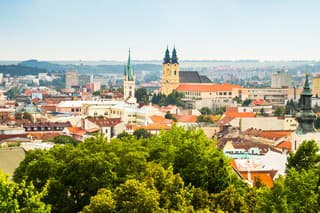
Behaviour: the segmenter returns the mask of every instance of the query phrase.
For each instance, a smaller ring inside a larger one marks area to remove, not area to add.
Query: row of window
[[[187,95],[199,96],[202,94],[199,92],[188,92],[188,91],[184,93]],[[232,95],[232,92],[216,92],[216,95],[220,95],[220,96],[224,95],[224,96],[228,95]],[[213,93],[209,93],[210,97],[212,94]]]

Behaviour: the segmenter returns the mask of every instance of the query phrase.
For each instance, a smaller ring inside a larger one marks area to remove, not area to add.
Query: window
[[[174,75],[176,75],[176,73],[178,72],[174,71]]]
[[[229,92],[229,95],[232,95],[232,92]]]

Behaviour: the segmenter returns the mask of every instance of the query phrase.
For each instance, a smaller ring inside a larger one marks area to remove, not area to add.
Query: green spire
[[[126,66],[125,69],[124,74],[127,78],[127,80],[131,81],[133,80],[134,72],[133,68],[131,64],[131,60],[130,49],[129,50],[128,61]]]
[[[306,75],[306,76],[304,85],[302,94],[305,95],[311,95],[312,97],[312,94],[309,83],[308,76],[309,76],[307,72]]]

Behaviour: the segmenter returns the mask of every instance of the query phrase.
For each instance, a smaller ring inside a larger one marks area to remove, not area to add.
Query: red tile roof
[[[174,117],[176,118],[178,122],[187,123],[196,123],[197,121],[197,116],[193,115],[175,115]]]
[[[276,147],[288,150],[289,151],[293,150],[292,149],[292,143],[289,141],[283,141],[279,143]]]
[[[230,117],[224,117],[215,124],[218,126],[223,126],[229,124],[229,122],[233,120],[234,119],[236,118]]]
[[[283,130],[272,130],[266,131],[254,129],[249,129],[245,131],[245,134],[248,135],[257,137],[261,137],[274,140],[277,140],[283,137],[287,137],[291,135],[293,131]]]
[[[271,188],[273,185],[272,175],[271,172],[273,171],[251,171],[250,174],[251,177],[249,181],[252,181],[254,186],[256,186],[257,182],[259,181],[263,184]],[[240,173],[244,178],[248,180],[248,175],[249,175],[247,171],[240,171]]]
[[[27,133],[23,133],[21,134],[17,134],[3,135],[5,134],[1,135],[0,136],[0,141],[7,139],[14,138],[18,138],[16,137],[23,138],[27,138],[28,133],[27,135]]]
[[[251,117],[255,117],[255,113],[253,112],[231,112],[229,111],[228,113],[228,111],[224,113],[226,117],[239,118]]]
[[[224,91],[231,91],[235,88],[241,88],[241,86],[239,85],[234,85],[226,83],[222,83],[224,84],[180,84],[176,90],[180,92],[185,91],[205,92],[209,92]]]
[[[174,123],[173,122],[173,120],[164,118],[164,117],[156,115],[152,115],[154,116],[150,116],[150,118],[154,124],[155,123],[170,124]]]
[[[121,123],[121,118],[89,118],[88,120],[93,123],[94,123],[99,126],[102,127],[107,127],[114,126],[120,123]]]
[[[84,130],[80,127],[75,127],[71,126],[73,127],[68,127],[68,132],[69,130],[70,134],[82,136],[85,135],[86,131]]]
[[[33,139],[42,140],[46,140],[50,138],[56,137],[57,136],[62,134],[59,132],[48,132],[38,131],[36,132],[30,132],[29,131],[28,136],[32,136]]]

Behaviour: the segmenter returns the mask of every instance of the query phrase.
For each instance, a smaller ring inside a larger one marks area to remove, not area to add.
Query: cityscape
[[[261,3],[201,1],[200,5],[191,2],[173,1],[171,5],[165,5],[167,1],[150,3],[145,1],[116,3],[95,1],[95,4],[80,1],[77,8],[65,9],[75,4],[68,2],[32,1],[0,3],[3,18],[12,24],[12,28],[6,23],[0,21],[5,32],[26,32],[25,38],[0,35],[0,46],[5,47],[0,55],[0,212],[318,212],[320,208],[320,64],[319,41],[305,37],[298,39],[293,35],[279,44],[270,38],[277,25],[275,17],[289,16],[287,20],[279,19],[287,25],[280,37],[291,33],[290,24],[296,19],[294,15],[302,7],[312,10],[320,5],[313,1],[303,3],[295,1]],[[248,13],[250,10],[253,16],[260,11],[274,11],[274,17],[268,17],[264,13],[256,19],[267,17],[262,28],[264,44],[258,45],[259,41],[254,39],[244,48],[240,44],[244,35],[258,34],[258,28],[246,33],[241,30],[258,23]],[[238,18],[244,28],[225,29],[224,24],[230,24],[230,20],[211,21],[228,15],[229,19]],[[310,23],[315,24],[317,19],[311,19],[307,13],[297,24],[308,28]],[[236,49],[232,49],[231,31],[239,36],[239,44]],[[306,43],[313,42],[314,52],[301,47],[301,39],[305,39]],[[103,18],[109,22],[109,30],[97,28]],[[209,39],[216,33],[226,49]],[[199,34],[185,31],[181,27],[186,22],[190,24],[188,31],[198,30]],[[186,13],[178,11],[168,20],[167,13],[176,11],[177,6]],[[115,9],[123,8],[124,15],[120,18]],[[20,16],[11,19],[10,9]],[[177,27],[168,26],[176,17]],[[296,43],[297,52],[293,53],[290,46]],[[221,52],[220,56],[216,49],[211,51],[213,43]],[[51,16],[56,11],[62,12],[59,17]],[[33,30],[21,27],[34,24]],[[154,7],[158,7],[157,16],[152,12]],[[193,43],[195,35],[199,40],[197,45]],[[128,22],[127,28],[117,27]],[[194,11],[197,18],[187,13]],[[320,33],[314,29],[315,38]],[[93,31],[83,32],[84,27]],[[176,7],[165,10],[165,6]],[[209,13],[210,7],[216,14]],[[289,5],[288,11],[281,11]],[[233,15],[226,13],[227,8]]]

